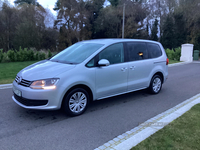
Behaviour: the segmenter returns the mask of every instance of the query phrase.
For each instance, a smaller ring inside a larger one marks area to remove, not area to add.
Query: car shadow
[[[113,97],[95,101],[91,102],[88,108],[84,114],[82,115],[87,114],[96,111],[111,107],[125,103],[131,102],[136,100],[141,99],[145,97],[151,96],[152,95],[148,93],[147,90],[142,90],[134,92],[133,92]],[[17,110],[19,115],[18,117],[20,118],[37,121],[40,120],[55,122],[60,121],[66,119],[73,118],[65,114],[63,110],[49,110],[51,111],[45,110],[31,110],[18,107]]]

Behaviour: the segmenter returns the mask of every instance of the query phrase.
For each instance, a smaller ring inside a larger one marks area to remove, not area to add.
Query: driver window
[[[111,64],[115,64],[124,62],[124,52],[123,43],[116,43],[118,44],[114,44],[108,47],[101,52],[99,54],[99,60],[103,59],[107,59],[110,63]]]

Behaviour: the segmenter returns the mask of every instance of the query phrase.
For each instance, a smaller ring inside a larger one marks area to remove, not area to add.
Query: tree
[[[38,0],[15,0],[14,3],[18,5],[22,5],[26,3],[29,4],[35,5],[39,5],[40,4],[36,1]]]
[[[111,5],[115,7],[119,4],[119,0],[108,0],[111,4]]]
[[[75,1],[75,0],[64,1],[66,0],[58,0],[56,4],[59,2],[60,6],[58,5],[55,5],[60,7],[58,8],[57,7],[58,14],[57,19],[55,22],[54,27],[58,29],[62,28],[65,32],[61,32],[61,30],[60,29],[60,33],[67,33],[67,38],[65,41],[67,42],[68,40],[68,44],[66,45],[70,45],[74,44],[74,42],[90,39],[92,33],[91,32],[91,27],[90,20],[88,19],[90,16],[90,10],[89,12],[86,8],[87,4],[84,0]]]
[[[119,16],[118,12],[116,8],[112,6],[110,6],[103,9],[95,22],[96,38],[119,38],[121,35],[120,30],[121,32],[121,18]]]
[[[47,27],[48,23],[49,25],[50,18],[52,22],[52,15],[41,6],[39,4],[35,5],[38,2],[34,1],[18,1],[20,0],[16,1],[18,5],[14,7],[10,5],[8,1],[3,3],[2,5],[0,2],[1,7],[0,12],[0,50],[2,47],[4,51],[8,51],[10,49],[18,50],[20,46],[21,47],[24,48],[28,48],[33,47],[38,49],[56,49],[56,42],[58,37],[57,34],[58,32],[55,30]]]
[[[186,21],[182,12],[175,12],[173,15],[174,19],[174,23],[175,35],[175,47],[179,47],[183,44],[186,43],[187,39],[186,23]]]
[[[34,47],[38,49],[40,49],[40,44],[42,36],[42,34],[38,32],[37,26],[25,18],[24,18],[20,24],[18,24],[18,26],[16,28],[15,46],[16,50],[17,49],[21,46],[23,48],[27,48]]]
[[[59,31],[58,33],[55,29],[49,28],[47,28],[42,35],[41,49],[42,48],[43,48],[47,50],[48,49],[52,50],[50,51],[54,51],[56,50],[58,35],[59,35]]]
[[[0,13],[0,47],[5,51],[10,50],[8,49],[13,48],[13,37],[16,35],[14,34],[15,28],[18,22],[17,21],[18,17],[17,16],[17,11],[16,9],[9,6],[9,3],[3,3],[1,12]]]
[[[168,48],[170,49],[175,48],[175,39],[176,41],[175,34],[174,25],[173,21],[173,17],[170,15],[168,15],[164,23],[163,28],[163,33],[161,37],[161,42],[164,47],[164,48]]]
[[[56,11],[60,11],[58,10],[62,7],[60,7],[61,5],[60,0],[56,0],[58,1],[56,2],[54,7],[53,10]]]
[[[159,37],[161,37],[163,29],[162,29],[164,21],[165,20],[166,20],[167,15],[173,13],[178,4],[177,5],[177,0],[154,0],[152,1],[146,1],[144,4],[144,5],[148,10],[149,14],[148,12],[147,20],[150,21],[149,23],[151,23],[151,20],[154,20],[152,19],[157,18],[159,20],[158,25],[158,29],[160,34]]]
[[[57,33],[59,33],[54,29],[49,28],[53,27],[54,17],[50,11],[51,10],[45,9],[35,1],[29,2],[31,1],[19,1],[22,2],[17,5],[19,22],[16,28],[14,40],[14,48],[17,49],[21,46],[23,48],[28,48],[33,47],[39,50],[40,49],[48,49],[55,50],[56,48],[56,42],[58,37]],[[37,5],[33,4],[37,3]]]
[[[158,41],[158,35],[157,37],[158,31],[158,21],[159,20],[155,19],[153,26],[151,30],[151,35],[150,39],[156,41]]]
[[[142,38],[146,37],[145,24],[144,26],[143,20],[146,18],[147,14],[146,8],[143,8],[143,7],[140,1],[136,2],[131,0],[124,0],[118,2],[120,3],[116,6],[106,6],[108,7],[102,9],[100,14],[98,18],[95,23],[96,25],[97,37],[100,38],[121,38],[122,36],[122,32],[123,12],[123,7],[122,7],[125,3],[126,8],[125,15],[125,26],[124,30],[125,30],[124,34],[125,38]]]
[[[19,6],[21,6],[25,4],[36,6],[37,6],[37,9],[40,9],[41,12],[45,12],[45,11],[44,7],[37,2],[37,0],[16,0],[13,2]]]
[[[86,4],[86,9],[89,13],[88,18],[89,22],[89,26],[88,30],[91,31],[91,38],[93,39],[98,38],[98,31],[96,31],[98,24],[95,24],[96,21],[100,14],[103,9],[103,7],[105,0],[89,0],[91,1],[87,1]]]
[[[34,47],[38,49],[41,49],[42,41],[43,40],[42,38],[45,31],[45,26],[44,22],[45,18],[45,12],[41,11],[40,7],[39,7],[25,3],[26,4],[21,5],[18,8],[19,23],[18,24],[16,27],[14,42],[14,47],[15,49],[19,49],[20,45],[23,48],[27,48]]]
[[[142,33],[147,33],[145,32],[146,26],[144,23],[144,19],[147,18],[148,12],[148,11],[145,6],[144,8],[141,0],[136,1],[128,0],[123,0],[125,1],[120,1],[118,8],[118,10],[120,13],[121,22],[123,21],[122,18],[123,13],[122,8],[122,7],[124,3],[126,7],[125,16],[125,28],[124,37],[127,38],[145,38],[143,37],[147,35],[142,35]]]
[[[200,43],[199,39],[200,31],[199,32],[200,24],[200,5],[199,0],[180,0],[180,8],[179,8],[183,13],[184,16],[186,20],[185,22],[186,22],[187,37],[187,42],[194,44],[194,48],[196,49],[200,49],[200,47],[199,43]]]

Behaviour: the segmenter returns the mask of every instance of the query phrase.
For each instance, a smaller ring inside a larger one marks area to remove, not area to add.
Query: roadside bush
[[[31,61],[35,60],[34,57],[34,51],[30,49],[30,50],[27,51],[27,57],[29,61]]]
[[[22,50],[22,48],[20,47],[18,52],[16,52],[16,61],[21,61],[19,62],[26,61],[27,57],[26,54],[27,56],[26,52],[27,54],[27,49]]]
[[[3,51],[4,50],[0,49],[0,62],[2,62],[4,55]]]
[[[165,50],[168,58],[172,60],[174,56],[174,51],[169,49],[167,49]]]
[[[0,63],[3,62],[16,62],[14,61],[20,62],[27,61],[42,60],[46,59],[48,56],[48,58],[53,56],[53,55],[50,50],[46,51],[44,50],[40,51],[32,50],[34,49],[30,49],[24,48],[23,50],[20,46],[19,51],[11,50],[10,50],[6,53],[5,51],[4,53],[2,49],[0,49]]]
[[[52,57],[52,54],[50,50],[48,50],[48,58]]]
[[[179,48],[175,48],[175,52],[174,57],[175,60],[180,61],[181,53],[181,47],[177,47]]]
[[[24,48],[23,53],[23,61],[29,61],[28,53],[28,49],[26,48]]]
[[[44,52],[39,52],[38,55],[38,59],[41,60],[42,60],[46,59],[46,56]]]
[[[36,52],[34,56],[34,60],[39,60],[39,52]]]
[[[11,62],[15,62],[16,58],[15,60],[15,51],[13,50],[8,50],[7,55]]]
[[[6,63],[4,62],[9,62],[10,60],[8,57],[7,53],[5,52],[1,53],[3,54],[3,57],[1,62]]]
[[[180,61],[181,53],[181,47],[177,47],[179,48],[175,48],[175,50],[171,49],[173,50],[167,49],[165,50],[168,58],[172,60]]]
[[[17,61],[21,61],[19,62],[26,61],[41,60],[42,60],[46,58],[45,56],[46,56],[44,52],[38,52],[34,53],[34,51],[32,49],[28,50],[27,48],[23,49],[21,49],[21,46],[19,50],[16,54]]]

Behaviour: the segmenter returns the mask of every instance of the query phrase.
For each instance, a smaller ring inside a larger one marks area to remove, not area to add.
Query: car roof
[[[87,43],[95,43],[108,45],[121,42],[146,42],[155,43],[159,44],[159,42],[149,40],[135,39],[119,39],[115,38],[117,39],[96,39],[83,41],[80,42]]]

